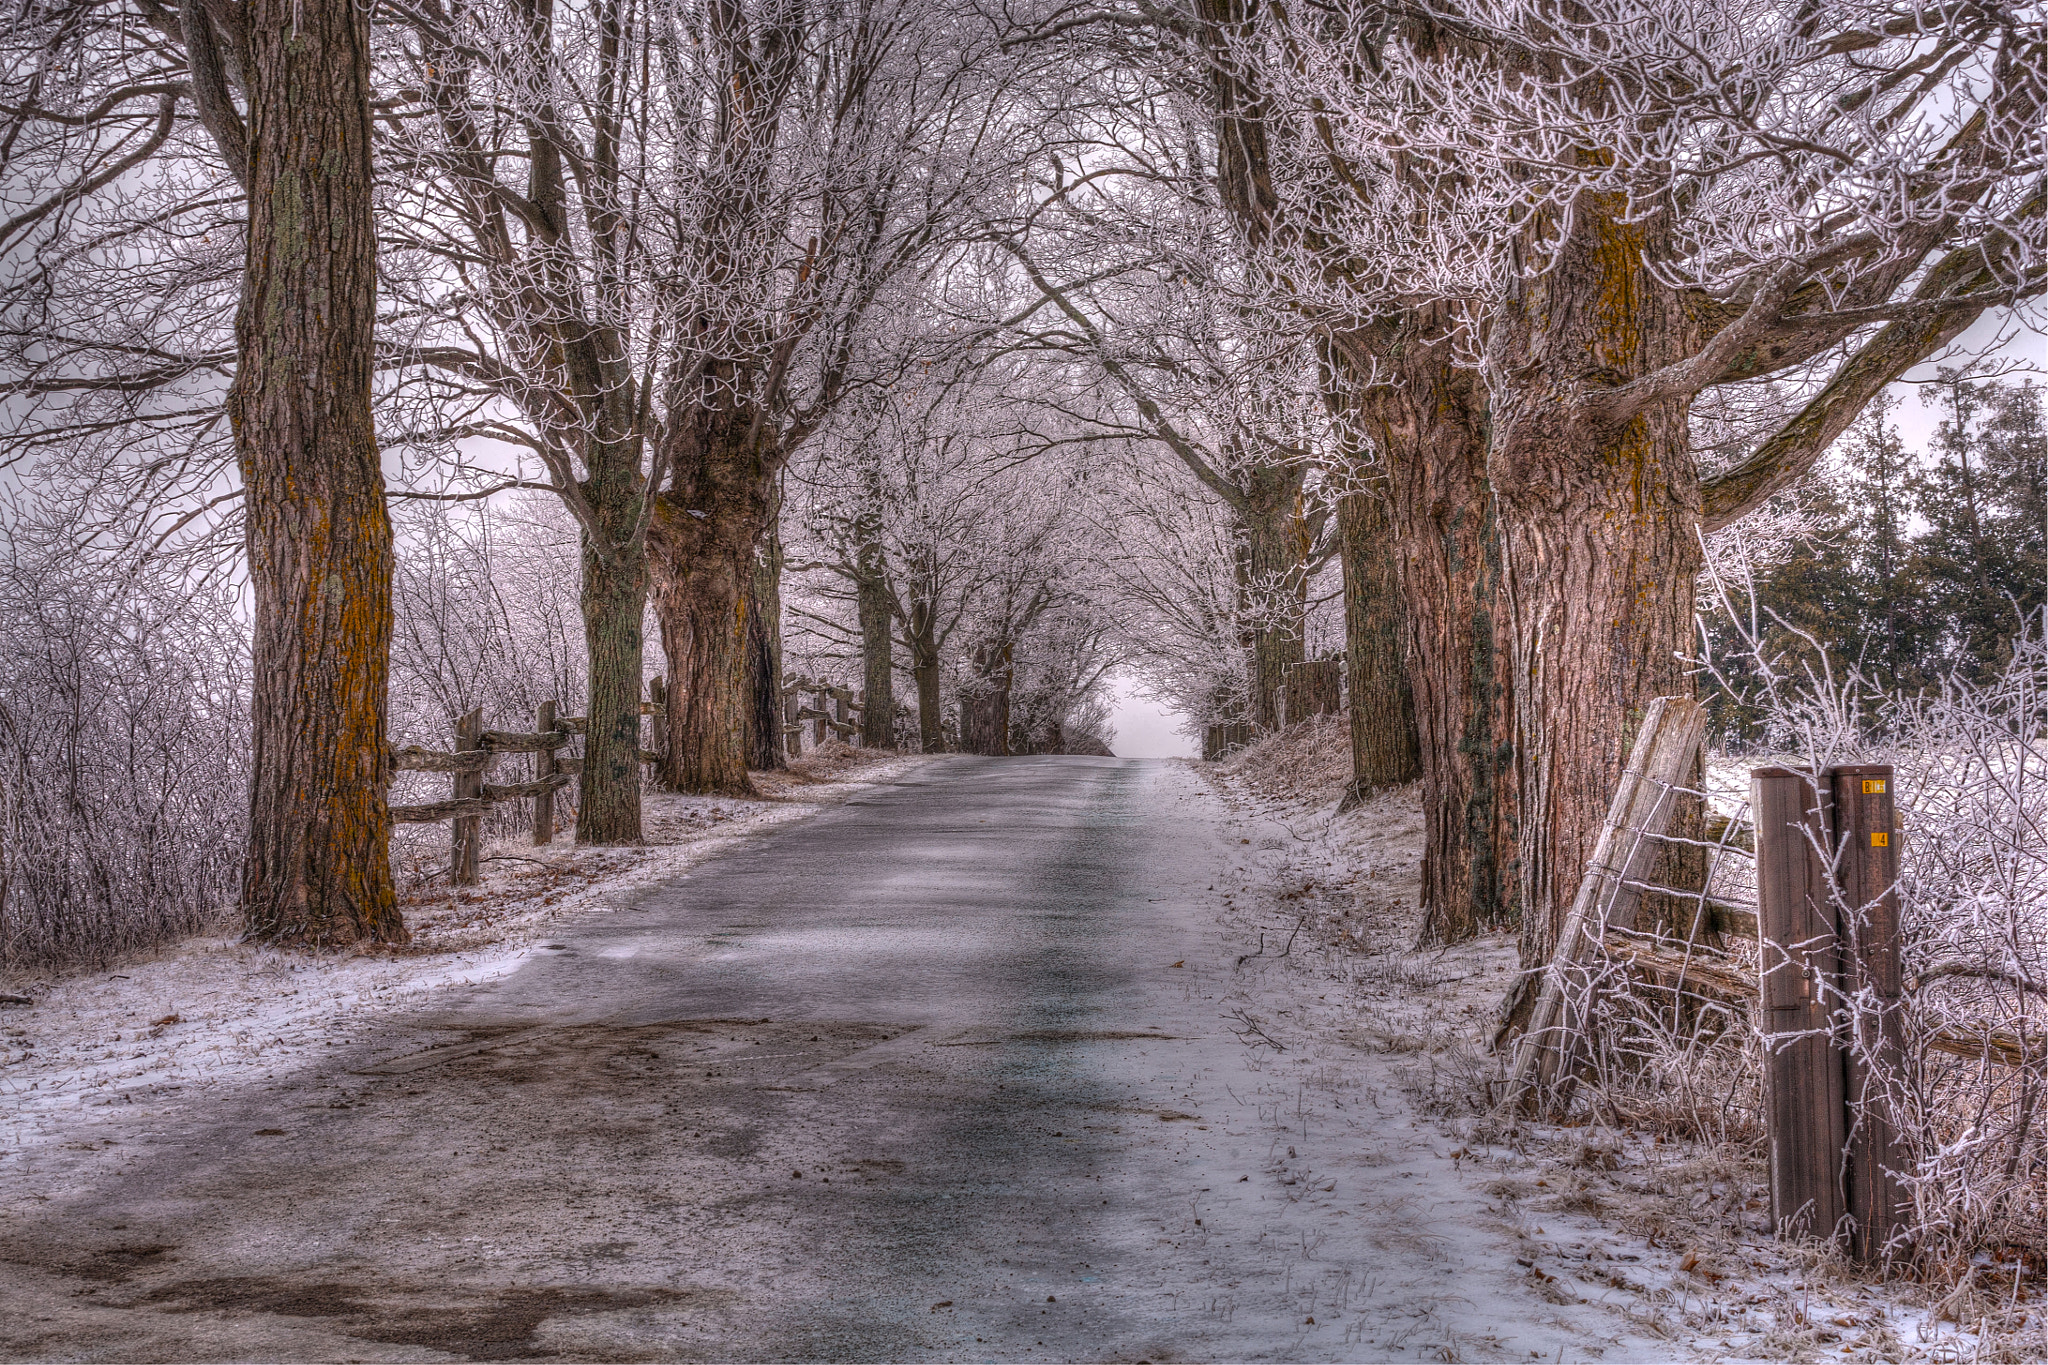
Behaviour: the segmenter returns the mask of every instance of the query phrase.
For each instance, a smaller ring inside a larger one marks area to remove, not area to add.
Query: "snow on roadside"
[[[745,837],[800,820],[860,790],[896,778],[923,760],[914,756],[872,755],[830,744],[789,773],[756,775],[765,800],[648,794],[644,807],[645,847],[577,848],[568,829],[542,849],[516,839],[486,846],[480,887],[401,887],[401,903],[414,940],[400,949],[321,955],[246,944],[219,932],[204,934],[101,972],[9,985],[8,992],[31,996],[33,1006],[0,1008],[0,1160],[31,1146],[60,1141],[87,1147],[99,1119],[133,1116],[136,1104],[175,1108],[216,1088],[248,1085],[348,1041],[437,990],[507,976],[567,917],[609,913],[633,894],[729,849]]]
[[[1404,1104],[1395,1128],[1420,1119],[1402,1163],[1407,1197],[1446,1211],[1441,1236],[1472,1239],[1474,1267],[1509,1243],[1527,1295],[1563,1332],[1612,1359],[1847,1361],[2024,1360],[2039,1327],[1999,1340],[1961,1331],[1921,1303],[1913,1286],[1870,1282],[1829,1251],[1781,1243],[1770,1235],[1761,1152],[1652,1134],[1507,1122],[1489,1111],[1487,1088],[1501,1062],[1486,1051],[1500,997],[1518,961],[1512,935],[1491,936],[1447,949],[1415,950],[1422,833],[1418,792],[1399,790],[1339,816],[1334,809],[1350,770],[1343,717],[1322,717],[1268,738],[1222,763],[1194,765],[1230,809],[1241,838],[1237,885],[1226,889],[1226,925],[1247,952],[1233,1004],[1243,1019],[1316,1060],[1306,1089],[1324,1089],[1325,1124],[1352,1102],[1345,1087],[1376,1086],[1390,1074]],[[1444,1340],[1464,1358],[1503,1358],[1496,1340]],[[1489,1197],[1482,1213],[1470,1209],[1474,1187]]]

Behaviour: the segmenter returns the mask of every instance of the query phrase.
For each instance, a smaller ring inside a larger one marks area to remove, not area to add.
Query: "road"
[[[509,977],[439,994],[435,1004],[147,1139],[119,1164],[34,1156],[11,1167],[0,1228],[0,1354],[19,1359],[1277,1359],[1412,1356],[1462,1331],[1486,1333],[1518,1359],[1585,1335],[1536,1335],[1507,1349],[1499,1319],[1519,1302],[1506,1241],[1481,1268],[1446,1220],[1473,1219],[1485,1197],[1457,1185],[1411,1118],[1354,1071],[1246,1052],[1222,1003],[1236,973],[1214,910],[1234,852],[1209,793],[1180,766],[1113,759],[940,761],[703,865],[619,913],[571,921]],[[1405,1124],[1399,1137],[1371,1126],[1365,1100]]]

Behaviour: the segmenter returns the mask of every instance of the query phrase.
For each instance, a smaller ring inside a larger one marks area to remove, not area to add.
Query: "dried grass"
[[[1342,712],[1318,716],[1269,734],[1217,764],[1221,776],[1242,781],[1253,793],[1265,799],[1290,803],[1325,804],[1339,799],[1352,774],[1348,715]]]

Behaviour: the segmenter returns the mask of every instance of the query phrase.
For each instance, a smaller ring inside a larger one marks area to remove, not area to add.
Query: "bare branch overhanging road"
[[[1214,798],[1179,766],[1116,759],[947,760],[746,844],[615,914],[573,921],[509,978],[442,994],[438,1007],[154,1138],[123,1166],[72,1179],[56,1158],[14,1163],[0,1226],[0,1354],[19,1359],[1315,1359],[1408,1356],[1440,1328],[1497,1330],[1501,1310],[1451,1278],[1477,1270],[1445,1221],[1482,1201],[1420,1197],[1422,1169],[1373,1170],[1429,1154],[1396,1101],[1402,1133],[1381,1132],[1381,1094],[1355,1070],[1295,1071],[1246,1055],[1223,1008],[1233,960],[1214,913],[1226,856]]]

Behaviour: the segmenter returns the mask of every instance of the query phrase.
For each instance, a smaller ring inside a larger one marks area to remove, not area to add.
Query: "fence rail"
[[[395,770],[446,773],[453,779],[448,800],[395,804],[388,809],[395,824],[454,822],[451,877],[456,885],[474,885],[479,881],[480,821],[498,803],[530,799],[535,802],[533,836],[536,846],[551,843],[554,832],[554,797],[582,773],[583,758],[560,753],[589,731],[587,716],[557,714],[559,702],[549,701],[538,706],[532,731],[483,729],[480,707],[457,718],[450,750],[436,750],[417,745],[393,747],[391,758]],[[799,677],[783,687],[786,722],[783,728],[792,757],[802,752],[802,721],[814,721],[815,743],[823,743],[826,730],[852,740],[861,730],[852,718],[866,710],[859,694],[836,684]],[[482,776],[505,755],[533,755],[535,769],[529,781],[489,783]],[[641,717],[666,718],[667,687],[662,677],[648,682],[649,698],[639,703]],[[658,749],[638,748],[635,755],[642,764],[659,764],[665,755]],[[818,697],[816,707],[799,704],[805,695]]]
[[[831,682],[799,676],[785,683],[781,690],[784,720],[783,731],[787,753],[794,758],[803,750],[803,722],[811,721],[813,747],[824,744],[827,730],[850,742],[860,734],[862,727],[852,720],[856,713],[865,719],[866,707],[863,694]],[[802,699],[807,696],[815,697],[816,705],[805,705]]]
[[[533,835],[536,846],[551,843],[554,832],[554,796],[582,773],[583,759],[559,754],[588,730],[587,716],[557,716],[557,701],[539,705],[531,731],[484,729],[480,707],[456,719],[451,750],[435,750],[412,744],[392,749],[395,770],[450,773],[453,789],[448,800],[391,805],[393,823],[433,823],[453,821],[450,878],[455,885],[474,885],[480,880],[481,820],[495,804],[528,799],[535,801]],[[482,777],[501,756],[533,754],[535,771],[529,781],[488,783]],[[658,677],[649,681],[651,700],[640,702],[641,716],[666,717],[664,681]],[[661,752],[640,747],[635,754],[642,764],[661,762]]]

